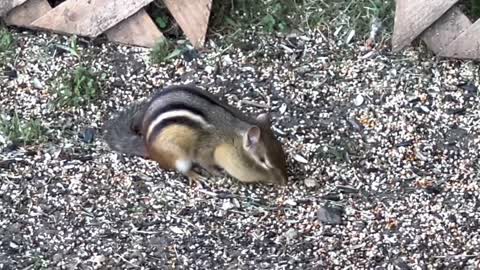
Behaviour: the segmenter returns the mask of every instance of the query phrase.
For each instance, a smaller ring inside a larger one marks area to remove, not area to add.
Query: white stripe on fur
[[[161,114],[156,117],[149,125],[146,136],[147,140],[149,140],[151,133],[157,125],[158,125],[163,121],[170,118],[179,117],[186,117],[204,126],[208,125],[208,124],[202,116],[195,114],[190,111],[186,110],[173,110]]]

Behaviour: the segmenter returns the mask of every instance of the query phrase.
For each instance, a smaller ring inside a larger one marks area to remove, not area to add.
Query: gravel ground
[[[47,142],[24,147],[12,145],[5,136],[0,136],[0,269],[372,269],[480,269],[479,161],[480,107],[478,67],[471,62],[440,61],[416,48],[394,55],[386,49],[371,51],[359,44],[344,46],[317,33],[272,37],[251,35],[238,46],[229,47],[220,40],[211,40],[203,53],[186,53],[183,59],[164,66],[150,65],[147,50],[108,44],[82,44],[79,59],[54,47],[54,43],[68,44],[64,37],[49,34],[13,31],[17,40],[16,57],[9,59],[9,67],[1,73],[0,109],[4,116],[17,112],[23,119],[39,119],[47,132]],[[156,88],[176,83],[196,83],[247,111],[256,113],[265,111],[265,105],[272,104],[274,129],[286,148],[289,158],[290,183],[286,188],[258,185],[243,185],[227,177],[210,178],[204,188],[189,187],[187,180],[174,173],[160,170],[154,162],[122,156],[110,151],[102,139],[102,122],[133,100],[146,97]],[[108,75],[102,90],[102,97],[89,106],[53,110],[50,104],[55,98],[55,80],[61,72],[73,70],[80,60]],[[84,139],[94,131],[93,143]]]

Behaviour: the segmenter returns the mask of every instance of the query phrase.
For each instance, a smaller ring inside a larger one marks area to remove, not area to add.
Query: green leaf
[[[169,60],[177,57],[182,54],[183,50],[182,50],[178,48],[177,48],[164,58],[164,60]]]
[[[276,22],[275,18],[270,14],[265,15],[262,20],[262,25],[265,27],[268,32],[272,32],[274,29],[274,25],[275,27]]]
[[[162,29],[166,28],[168,24],[168,20],[164,17],[163,16],[159,16],[155,18],[155,21],[158,26]]]

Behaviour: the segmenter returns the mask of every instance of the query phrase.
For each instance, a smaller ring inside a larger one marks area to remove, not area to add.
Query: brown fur
[[[223,143],[216,148],[214,152],[214,158],[217,164],[224,169],[227,173],[236,178],[242,182],[247,183],[252,183],[261,181],[269,179],[268,172],[256,164],[255,161],[246,156],[242,151],[238,151],[240,146],[236,146],[232,144]]]
[[[153,134],[150,139],[149,146],[147,148],[152,159],[158,162],[161,168],[169,170],[176,170],[176,161],[182,159],[188,159],[192,160],[198,139],[198,132],[191,128],[184,126],[176,125],[172,125],[165,128],[158,134]]]
[[[286,157],[281,144],[275,137],[270,127],[271,125],[268,114],[260,114],[255,119],[244,115],[238,110],[218,100],[206,91],[186,86],[179,86],[175,88],[165,89],[152,97],[150,101],[128,110],[117,118],[115,122],[109,126],[106,138],[111,148],[124,153],[137,154],[156,161],[163,170],[177,170],[177,160],[188,160],[192,162],[192,167],[198,165],[212,174],[217,175],[218,167],[240,181],[246,183],[260,182],[284,185],[288,181]],[[201,127],[196,127],[195,123],[170,122],[160,131],[155,133],[150,136],[146,136],[146,132],[152,123],[150,122],[159,114],[176,107],[183,107],[187,107],[196,114],[205,116],[209,124]],[[189,178],[197,176],[190,167],[190,171],[181,170]]]

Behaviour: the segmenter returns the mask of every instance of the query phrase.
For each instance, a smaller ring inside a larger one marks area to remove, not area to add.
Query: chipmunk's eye
[[[265,158],[261,157],[259,158],[261,159],[259,159],[261,163],[265,163],[266,162]]]

